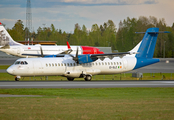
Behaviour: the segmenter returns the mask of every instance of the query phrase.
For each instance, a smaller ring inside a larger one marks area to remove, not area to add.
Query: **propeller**
[[[78,46],[77,49],[75,57],[73,55],[69,54],[77,64],[79,64],[78,53]]]
[[[42,47],[40,45],[41,57],[44,57]]]

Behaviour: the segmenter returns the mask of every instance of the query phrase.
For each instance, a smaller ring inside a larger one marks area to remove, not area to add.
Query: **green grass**
[[[0,69],[6,69],[11,65],[0,65]]]
[[[67,119],[74,120],[93,119],[97,120],[106,119],[116,120],[143,119],[149,119],[172,120],[174,117],[174,88],[99,88],[83,89],[77,88],[79,89],[0,89],[0,94],[37,95],[41,95],[44,97],[24,97],[16,98],[18,97],[12,98],[8,97],[0,98],[0,119],[54,119],[58,120]]]
[[[92,80],[139,80],[136,78],[132,77],[132,74],[130,73],[125,73],[121,74],[107,75],[97,75],[92,77]],[[163,80],[161,79],[166,80],[174,80],[174,74],[170,73],[144,73],[143,75],[143,79],[141,80]],[[15,77],[11,75],[10,75],[7,73],[0,73],[0,80],[5,80],[14,81]],[[35,81],[42,80],[46,80],[45,77],[46,76],[40,76],[38,77],[22,77],[20,81],[33,80],[31,81],[35,80],[33,81],[37,80]],[[60,76],[48,76],[48,80],[59,80],[66,81],[68,80],[64,77]],[[85,80],[82,78],[75,78],[75,80]]]

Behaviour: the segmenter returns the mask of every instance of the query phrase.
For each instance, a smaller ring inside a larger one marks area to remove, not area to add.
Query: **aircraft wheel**
[[[93,76],[87,75],[86,74],[85,81],[91,81],[92,77]]]
[[[21,78],[15,77],[15,81],[19,81],[20,79]]]
[[[73,78],[68,78],[70,77],[66,78],[69,80],[67,81],[73,81],[75,79]]]

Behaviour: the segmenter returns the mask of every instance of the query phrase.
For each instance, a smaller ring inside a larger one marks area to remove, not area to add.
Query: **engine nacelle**
[[[78,58],[79,64],[86,63],[88,63],[96,61],[98,58],[96,57],[97,58],[92,58],[91,59],[90,54],[86,54],[88,55],[78,55]]]

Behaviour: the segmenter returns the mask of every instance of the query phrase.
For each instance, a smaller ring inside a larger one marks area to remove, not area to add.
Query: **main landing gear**
[[[87,75],[84,77],[85,81],[91,81],[92,77],[91,75]]]
[[[74,79],[75,78],[67,77],[68,81],[73,81]]]
[[[21,77],[19,76],[15,76],[15,81],[19,81]]]
[[[85,81],[91,81],[92,77],[91,75],[85,75],[83,76]],[[75,79],[71,77],[67,77],[68,82],[69,81],[73,81]]]

